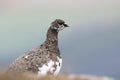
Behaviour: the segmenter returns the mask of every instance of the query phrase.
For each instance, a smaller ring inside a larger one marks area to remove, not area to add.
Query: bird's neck
[[[47,32],[47,35],[46,42],[50,44],[51,45],[55,45],[53,44],[58,45],[58,32],[55,30],[53,30],[49,28]]]
[[[49,50],[49,51],[58,52],[59,52],[58,43],[58,32],[49,28],[47,33],[47,37],[45,43]]]

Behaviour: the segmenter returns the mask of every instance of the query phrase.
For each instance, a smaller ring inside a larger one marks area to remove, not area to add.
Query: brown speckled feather
[[[60,65],[61,65],[58,59],[58,58],[61,59],[60,52],[58,46],[58,33],[60,29],[64,27],[68,27],[67,23],[66,25],[64,21],[60,19],[56,19],[53,23],[52,21],[50,28],[48,29],[46,41],[42,44],[36,48],[33,49],[24,54],[16,59],[9,67],[7,72],[19,72],[17,73],[25,72],[32,72],[37,73],[41,70],[38,69],[45,65],[47,66],[51,59],[54,63],[52,66],[53,68],[54,66],[54,70],[52,71],[51,72],[53,75],[56,70],[58,65],[55,63],[58,62],[60,67]],[[48,72],[50,72],[49,70]]]

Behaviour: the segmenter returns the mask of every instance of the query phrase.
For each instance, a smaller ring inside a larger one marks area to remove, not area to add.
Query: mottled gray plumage
[[[64,21],[60,19],[57,19],[51,23],[50,28],[49,28],[47,33],[47,37],[44,43],[30,51],[17,58],[9,67],[8,70],[8,72],[19,72],[17,73],[26,72],[31,72],[38,73],[39,69],[39,67],[43,67],[41,66],[45,65],[47,66],[49,61],[52,60],[54,62],[60,62],[59,61],[57,57],[61,58],[60,53],[58,46],[58,32],[64,28],[62,27],[68,27],[67,23],[66,25]],[[54,69],[52,72],[48,71],[47,73],[53,74],[55,72],[57,65],[55,64],[53,65]],[[59,63],[59,67],[61,64]]]

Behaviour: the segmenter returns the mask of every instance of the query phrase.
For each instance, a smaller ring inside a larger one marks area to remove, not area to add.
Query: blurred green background
[[[50,23],[54,20],[59,18],[65,20],[67,24],[69,24],[70,27],[64,30],[59,33],[59,45],[63,59],[63,66],[61,72],[62,73],[84,74],[99,75],[104,75],[113,77],[118,78],[120,78],[120,0],[0,0],[0,66],[7,66],[15,59],[22,54],[44,42],[44,41],[46,37],[46,32],[49,27]]]

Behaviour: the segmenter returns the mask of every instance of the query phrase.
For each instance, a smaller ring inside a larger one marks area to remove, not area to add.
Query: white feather
[[[59,72],[61,68],[62,64],[62,59],[58,57],[57,56],[58,61],[56,62],[55,62],[51,60],[49,62],[47,65],[45,64],[41,67],[37,68],[39,69],[38,74],[39,75],[44,75],[42,76],[47,75],[48,72],[53,73],[51,74],[57,75]],[[53,66],[56,65],[56,68]]]
[[[58,57],[57,57],[59,62],[56,62],[57,67],[55,73],[54,71],[54,75],[57,75],[59,72],[61,68],[62,64],[62,59],[61,59]],[[60,64],[60,65],[59,66],[59,64]]]
[[[38,68],[39,70],[38,74],[42,75],[46,75],[47,73],[47,71],[48,73],[54,64],[55,63],[51,60],[48,64],[49,65],[45,65],[45,63],[43,66]]]

